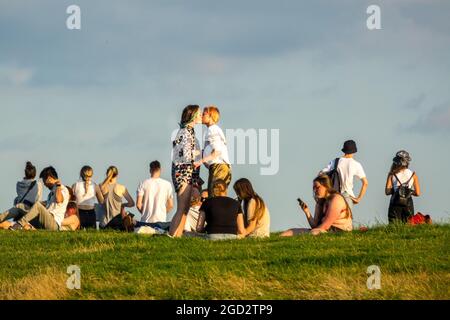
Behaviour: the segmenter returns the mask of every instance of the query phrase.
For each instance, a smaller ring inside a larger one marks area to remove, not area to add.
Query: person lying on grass
[[[320,175],[313,180],[313,190],[316,204],[313,218],[307,205],[301,202],[301,208],[305,214],[312,229],[302,228],[294,228],[283,232],[281,236],[285,237],[294,236],[299,234],[308,233],[315,235],[329,231],[352,231],[352,213],[345,200],[344,197],[332,188],[331,179],[326,175]]]

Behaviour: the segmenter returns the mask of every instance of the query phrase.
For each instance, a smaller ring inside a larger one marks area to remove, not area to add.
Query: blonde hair
[[[80,171],[80,177],[85,183],[84,188],[85,186],[85,193],[86,195],[89,187],[89,184],[87,180],[88,176],[90,178],[92,178],[93,174],[93,170],[92,167],[85,165],[87,166],[83,166]]]
[[[107,174],[106,172],[107,178],[112,179],[118,176],[118,171],[117,167],[113,166],[110,166],[107,170]]]
[[[213,182],[212,188],[213,196],[216,197],[220,196],[222,194],[227,191],[227,185],[224,180],[220,179],[217,180]]]
[[[209,115],[212,120],[216,123],[218,122],[220,118],[220,114],[219,109],[215,106],[209,106],[205,108],[205,110]]]

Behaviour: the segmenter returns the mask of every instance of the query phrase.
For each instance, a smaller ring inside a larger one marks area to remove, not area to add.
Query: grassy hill
[[[249,239],[215,243],[193,238],[176,239],[112,232],[82,231],[74,233],[36,231],[32,232],[0,231],[0,299],[348,299],[450,299],[450,263],[449,259],[450,225],[377,227],[364,233],[357,231],[347,234],[327,234],[316,237],[306,235],[293,238],[282,238],[274,234],[270,239],[260,240]],[[66,288],[67,268],[71,265],[78,265],[81,269],[81,290],[70,290]],[[367,267],[371,265],[378,265],[381,270],[381,290],[367,290]]]

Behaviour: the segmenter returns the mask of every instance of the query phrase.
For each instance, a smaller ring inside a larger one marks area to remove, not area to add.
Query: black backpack
[[[332,170],[331,170],[326,174],[330,177],[332,184],[333,188],[338,192],[340,193],[341,191],[341,186],[342,184],[340,174],[338,170],[338,166],[340,158],[336,158],[334,161],[334,165]]]
[[[396,191],[395,192],[393,198],[393,204],[394,206],[407,207],[409,202],[409,199],[412,197],[413,191],[410,187],[409,189],[409,183],[416,173],[414,171],[409,180],[402,184],[396,174],[393,175],[400,185]]]

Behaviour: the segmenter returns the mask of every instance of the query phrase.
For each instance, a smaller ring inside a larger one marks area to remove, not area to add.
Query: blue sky
[[[87,163],[94,167],[96,180],[102,180],[106,169],[111,163],[119,167],[121,181],[133,195],[140,180],[146,178],[148,163],[158,158],[165,168],[164,177],[170,180],[170,134],[176,127],[182,108],[188,104],[216,104],[222,112],[221,126],[225,129],[280,129],[280,171],[275,176],[261,176],[258,165],[234,165],[233,178],[246,177],[252,180],[258,193],[266,200],[272,215],[272,231],[308,224],[294,200],[299,196],[312,205],[311,182],[317,172],[330,160],[337,156],[344,140],[354,138],[360,148],[356,158],[363,164],[369,180],[368,194],[354,212],[356,223],[387,222],[388,199],[384,194],[384,182],[393,156],[398,149],[410,150],[413,160],[411,165],[422,182],[423,196],[416,200],[416,209],[430,214],[437,220],[448,219],[450,211],[447,202],[450,174],[446,168],[450,157],[450,58],[450,3],[446,1],[418,0],[376,1],[142,1],[0,1],[0,97],[2,133],[0,137],[1,179],[0,208],[9,209],[15,194],[15,182],[22,177],[25,162],[30,159],[40,169],[50,164],[56,166],[64,183],[71,184],[77,180],[80,167]],[[382,30],[370,31],[366,28],[366,9],[371,3],[381,6]],[[66,29],[66,9],[71,3],[81,6],[82,30]],[[206,181],[206,170],[202,174]]]

